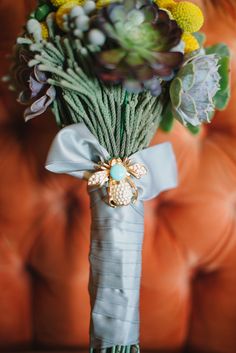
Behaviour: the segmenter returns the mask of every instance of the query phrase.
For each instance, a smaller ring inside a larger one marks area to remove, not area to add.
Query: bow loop
[[[62,129],[56,136],[51,146],[46,163],[46,169],[55,173],[63,173],[71,175],[80,179],[83,179],[86,171],[94,171],[99,161],[110,159],[109,153],[101,146],[97,140],[83,123],[78,124],[74,124]]]

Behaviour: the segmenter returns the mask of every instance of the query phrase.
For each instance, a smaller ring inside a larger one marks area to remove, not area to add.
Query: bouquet
[[[210,123],[216,109],[224,109],[229,99],[229,51],[226,45],[220,44],[204,48],[205,35],[199,32],[204,22],[202,11],[191,2],[168,0],[126,0],[122,1],[102,0],[39,0],[37,7],[30,16],[14,48],[10,73],[5,79],[9,81],[10,88],[18,92],[18,101],[27,105],[24,115],[26,121],[41,115],[50,107],[61,129],[52,144],[46,164],[47,169],[56,173],[65,173],[87,181],[91,204],[91,231],[89,292],[91,301],[90,350],[128,353],[139,351],[139,297],[144,227],[144,201],[154,198],[161,192],[177,186],[177,174],[174,154],[170,142],[148,147],[153,136],[159,127],[169,132],[175,118],[192,132],[197,133],[201,123]]]

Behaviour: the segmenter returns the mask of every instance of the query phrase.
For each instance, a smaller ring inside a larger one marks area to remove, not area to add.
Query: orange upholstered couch
[[[141,346],[145,349],[153,348],[157,352],[175,352],[236,353],[236,86],[236,25],[230,17],[235,15],[227,1],[213,0],[213,7],[206,10],[206,30],[209,42],[226,41],[232,48],[232,99],[226,111],[217,113],[213,124],[204,128],[198,136],[192,136],[177,123],[171,134],[158,133],[154,141],[172,140],[178,162],[180,186],[176,189],[163,194],[159,199],[146,203],[146,220],[141,297]],[[88,295],[89,207],[86,184],[70,177],[51,174],[44,169],[44,163],[49,145],[58,130],[52,116],[46,115],[25,124],[22,118],[22,111],[6,88],[2,84],[0,102],[0,348],[3,352],[14,347],[86,347],[88,340],[89,310],[89,299]],[[0,0],[0,75],[4,73],[8,64],[5,55],[9,50],[27,13],[34,4],[34,0]],[[212,1],[206,0],[207,5]]]

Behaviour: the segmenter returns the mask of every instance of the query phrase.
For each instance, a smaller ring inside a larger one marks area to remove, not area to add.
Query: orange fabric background
[[[162,195],[159,199],[146,203],[146,220],[141,299],[141,346],[146,349],[151,348],[159,352],[182,352],[187,347],[187,352],[236,353],[236,150],[236,91],[235,87],[236,51],[235,29],[228,17],[224,19],[208,10],[206,28],[210,42],[225,41],[231,46],[233,57],[233,90],[231,103],[225,112],[218,113],[213,124],[204,129],[200,135],[192,136],[177,123],[171,134],[158,133],[155,141],[172,140],[178,160],[180,185],[177,189]],[[36,346],[59,347],[69,347],[86,346],[88,342],[89,300],[88,294],[89,207],[85,184],[70,177],[54,175],[44,170],[44,163],[49,146],[57,130],[52,116],[40,117],[26,124],[22,120],[22,109],[16,104],[12,95],[1,84],[0,93],[0,287],[0,346],[4,352],[7,348]],[[5,55],[9,50],[30,7],[34,5],[34,1],[0,0],[0,75],[4,73],[8,64]]]

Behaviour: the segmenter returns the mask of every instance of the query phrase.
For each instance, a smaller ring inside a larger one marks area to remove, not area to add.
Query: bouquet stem
[[[109,348],[101,349],[97,350],[92,348],[90,349],[90,353],[125,353],[140,353],[140,349],[139,345],[134,345],[130,346],[113,346]]]

